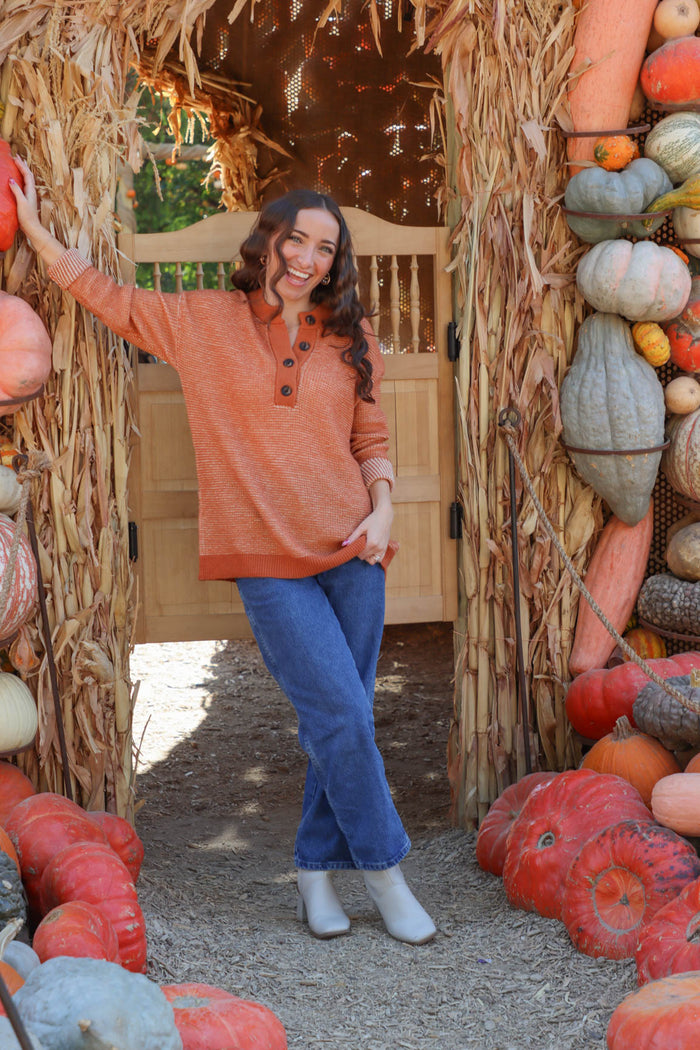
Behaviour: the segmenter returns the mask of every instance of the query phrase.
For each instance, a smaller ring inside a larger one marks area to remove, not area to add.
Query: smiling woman
[[[393,468],[388,456],[389,428],[378,401],[384,366],[377,342],[357,293],[358,277],[348,228],[336,201],[324,194],[298,189],[265,206],[240,250],[243,266],[232,275],[233,291],[203,290],[165,294],[117,283],[90,266],[74,249],[66,250],[40,223],[33,175],[20,160],[25,192],[14,186],[20,226],[46,264],[49,275],[120,337],[178,369],[196,455],[199,491],[200,579],[234,580],[267,667],[294,706],[298,720],[298,736],[308,760],[304,801],[295,847],[299,894],[297,912],[318,938],[348,933],[350,925],[330,879],[334,869],[358,869],[390,935],[417,945],[433,939],[436,926],[405,884],[399,865],[411,846],[394,804],[375,737],[372,710],[377,662],[385,619],[385,571],[397,548],[391,539]]]

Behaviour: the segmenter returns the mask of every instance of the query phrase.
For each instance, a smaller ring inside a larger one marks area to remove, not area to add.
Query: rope
[[[523,462],[516,448],[512,433],[514,428],[510,422],[500,422],[501,430],[520,473],[523,483],[532,499],[540,520],[558,552],[566,568],[580,592],[628,658],[642,669],[645,674],[685,708],[694,714],[700,715],[700,705],[669,684],[660,676],[638,655],[613,626],[586,587],[556,535],[554,528],[548,518],[538,498]],[[511,522],[511,528],[515,528],[517,523]]]
[[[38,477],[50,462],[49,458],[44,453],[27,453],[27,463],[19,467],[16,473],[17,480],[22,486],[19,506],[15,519],[15,528],[9,549],[7,563],[0,586],[0,623],[2,623],[5,615],[13,580],[20,543],[24,533],[24,529],[30,492],[29,482]]]

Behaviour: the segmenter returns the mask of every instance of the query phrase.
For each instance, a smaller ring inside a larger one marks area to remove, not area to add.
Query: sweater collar
[[[262,289],[257,289],[248,293],[248,299],[252,310],[256,317],[265,324],[284,323],[281,314],[274,315],[277,308],[266,301]],[[309,310],[298,313],[301,326],[320,323],[328,317],[330,310],[325,304],[313,304]]]

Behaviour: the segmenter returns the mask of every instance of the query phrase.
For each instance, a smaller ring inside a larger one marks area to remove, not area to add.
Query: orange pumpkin
[[[625,997],[612,1014],[606,1033],[608,1050],[651,1050],[655,1047],[666,1047],[675,1050],[696,1050],[698,1038],[698,1014],[700,1010],[700,977],[697,972],[678,974],[652,981]]]
[[[700,752],[699,752],[693,756],[686,765],[684,771],[688,773],[700,773]]]
[[[4,961],[0,960],[0,973],[11,996],[20,988],[25,984],[24,980],[18,972],[14,968]],[[7,1016],[4,1008],[0,1003],[0,1016]]]
[[[623,637],[634,651],[644,660],[663,658],[667,656],[666,642],[657,634],[648,628],[636,627],[626,633]],[[623,653],[623,660],[630,660],[629,656]]]
[[[595,141],[594,148],[594,159],[597,165],[608,171],[618,171],[623,169],[634,159],[639,157],[639,147],[628,135],[615,135],[613,136],[602,136]]]
[[[6,821],[15,805],[24,799],[35,794],[36,790],[31,780],[15,765],[7,761],[0,761],[0,826],[5,827]]]
[[[621,777],[637,788],[646,805],[650,804],[654,785],[663,777],[680,772],[680,768],[673,754],[656,739],[633,728],[627,717],[623,716],[618,719],[612,732],[598,740],[584,756],[582,767],[601,773],[613,774]]]
[[[10,401],[30,397],[38,393],[49,374],[52,366],[52,341],[41,319],[31,307],[20,297],[0,291],[0,401]],[[0,414],[11,414],[22,406],[18,405],[0,406]]]
[[[653,789],[651,799],[651,807],[653,815],[657,822],[685,836],[700,836],[700,772],[691,772],[675,773],[658,780]]]

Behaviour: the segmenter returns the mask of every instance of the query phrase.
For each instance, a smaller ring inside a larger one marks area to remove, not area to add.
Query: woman
[[[294,191],[266,206],[241,249],[243,267],[233,275],[233,292],[203,290],[169,295],[117,284],[88,265],[74,249],[66,250],[39,222],[34,179],[21,161],[25,191],[13,183],[20,224],[53,279],[120,336],[177,368],[181,380],[195,449],[199,487],[200,578],[234,579],[267,667],[296,708],[300,741],[309,758],[301,818],[295,842],[299,915],[319,938],[348,933],[350,924],[331,881],[334,870],[358,868],[391,936],[416,945],[433,938],[436,927],[405,884],[399,865],[411,846],[393,803],[374,736],[372,706],[376,668],[384,621],[384,570],[393,556],[391,490],[393,480],[386,420],[377,403],[383,361],[355,290],[357,278],[349,233],[336,203],[312,191]]]

